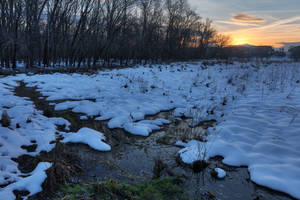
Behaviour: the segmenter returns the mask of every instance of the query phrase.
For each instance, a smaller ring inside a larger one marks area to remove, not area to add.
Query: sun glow
[[[237,45],[250,44],[250,42],[248,38],[246,37],[242,37],[236,36],[235,38],[234,36],[232,43],[233,45]]]

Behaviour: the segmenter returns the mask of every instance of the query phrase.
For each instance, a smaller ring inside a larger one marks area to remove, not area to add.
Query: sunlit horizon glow
[[[250,1],[238,0],[189,0],[193,8],[203,17],[212,19],[214,25],[218,32],[231,36],[232,40],[232,45],[241,45],[246,44],[259,46],[264,45],[272,46],[276,48],[283,47],[283,46],[287,47],[294,44],[299,46],[300,38],[300,7],[299,0],[274,1],[266,0],[254,0]]]
[[[231,45],[240,45],[251,44],[254,42],[250,42],[252,41],[248,38],[246,37],[248,36],[243,36],[237,35],[239,36],[230,36],[232,37],[232,41]]]

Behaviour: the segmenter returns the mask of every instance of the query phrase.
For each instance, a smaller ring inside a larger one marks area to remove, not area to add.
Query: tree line
[[[290,57],[295,60],[299,61],[300,59],[300,46],[294,46],[296,47],[291,47],[289,50]]]
[[[202,19],[189,5],[186,0],[0,0],[0,66],[16,68],[18,62],[24,63],[26,67],[59,65],[72,66],[96,66],[98,61],[101,60],[108,64],[117,59],[122,64],[128,64],[128,62],[157,61],[173,59],[193,59],[205,57],[207,49],[211,42],[215,42],[220,47],[224,46],[230,39],[226,36],[218,34],[212,26],[212,22],[208,19]]]

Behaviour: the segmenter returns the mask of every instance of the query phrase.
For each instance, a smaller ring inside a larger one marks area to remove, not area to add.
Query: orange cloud
[[[242,13],[237,13],[239,14],[234,14],[232,18],[233,21],[242,22],[248,22],[261,23],[265,21],[264,19],[248,14]]]

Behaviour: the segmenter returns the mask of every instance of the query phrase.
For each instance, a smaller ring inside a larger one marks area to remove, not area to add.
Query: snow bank
[[[88,145],[92,148],[99,151],[110,151],[111,149],[110,145],[107,144],[102,141],[105,140],[105,136],[101,133],[97,131],[87,128],[82,128],[76,133],[66,133],[64,134],[65,138],[60,142],[65,143],[83,143]]]

